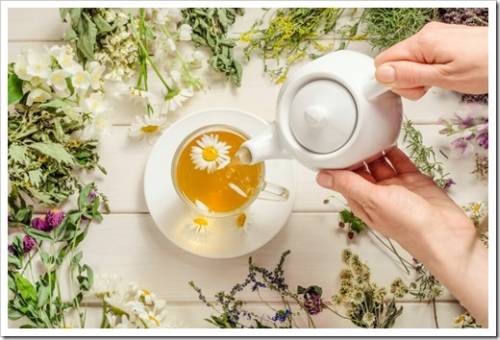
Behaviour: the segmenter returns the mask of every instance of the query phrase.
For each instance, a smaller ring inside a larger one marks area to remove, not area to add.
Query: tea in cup
[[[289,194],[287,189],[265,181],[265,166],[263,162],[251,165],[241,163],[236,155],[240,145],[249,139],[244,133],[228,126],[218,125],[214,125],[205,127],[194,132],[185,139],[178,148],[174,157],[172,173],[174,186],[180,198],[196,211],[211,217],[223,217],[241,213],[257,198],[276,200],[287,200]]]

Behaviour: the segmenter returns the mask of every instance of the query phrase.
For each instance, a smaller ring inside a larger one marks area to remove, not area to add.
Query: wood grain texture
[[[102,224],[93,226],[82,247],[86,261],[99,273],[119,274],[126,281],[134,281],[169,301],[171,314],[179,327],[209,327],[203,320],[211,311],[199,303],[196,294],[186,283],[193,279],[210,298],[218,290],[231,288],[232,284],[244,279],[247,271],[247,256],[226,260],[209,260],[194,256],[179,249],[159,232],[148,213],[143,194],[143,171],[151,145],[130,139],[126,133],[135,116],[143,113],[141,107],[124,99],[107,96],[111,127],[109,135],[103,137],[100,149],[102,163],[109,173],[106,177],[96,174],[82,174],[84,180],[95,180],[100,188],[110,199],[112,214],[107,216]],[[332,295],[338,285],[338,274],[341,267],[340,255],[343,248],[350,247],[371,267],[373,279],[379,284],[387,286],[396,277],[411,280],[392,256],[366,233],[349,242],[344,232],[338,228],[338,211],[343,207],[339,202],[326,206],[321,201],[331,193],[315,184],[315,173],[298,164],[294,164],[297,177],[297,200],[288,222],[277,236],[262,248],[252,254],[256,263],[268,267],[274,266],[283,250],[291,249],[292,253],[285,267],[290,286],[316,284],[323,286],[326,298]],[[457,184],[449,193],[458,204],[487,200],[487,184],[479,181],[471,174],[474,160],[455,157],[449,151],[449,138],[439,135],[440,126],[436,125],[439,115],[453,113],[461,108],[456,94],[433,88],[420,102],[404,101],[405,116],[414,122],[423,135],[425,143],[450,155],[449,159],[437,154]],[[200,72],[207,85],[206,91],[199,93],[171,118],[175,119],[210,107],[229,107],[253,113],[269,121],[273,120],[280,87],[272,82],[263,72],[262,60],[254,56],[244,67],[242,87],[234,88],[207,67]],[[9,39],[9,62],[15,61],[22,48],[40,48],[60,42],[66,24],[61,23],[57,9],[34,9],[9,9],[8,35]],[[401,302],[405,310],[394,327],[434,327],[430,305],[407,298]],[[449,293],[445,292],[437,305],[441,327],[451,327],[453,318],[463,310]],[[261,9],[248,9],[244,17],[237,20],[231,32],[234,37],[247,30],[262,13]],[[324,312],[316,318],[318,327],[353,327],[350,323]],[[265,311],[265,307],[254,294],[244,293],[241,297],[248,302],[252,309],[260,313]],[[374,56],[376,52],[365,42],[352,42],[348,48]],[[97,326],[100,315],[98,308],[90,308],[89,320]],[[278,300],[276,296],[263,293],[263,298],[274,306]],[[242,58],[242,46],[240,42],[235,53]],[[398,247],[406,259],[412,257]],[[158,83],[152,82],[151,87],[158,88]]]

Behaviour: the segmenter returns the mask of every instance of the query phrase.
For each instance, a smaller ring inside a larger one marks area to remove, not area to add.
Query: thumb
[[[440,64],[425,64],[408,61],[387,62],[377,67],[375,75],[376,78],[380,83],[385,84],[393,88],[401,88],[406,89],[429,86],[439,86],[443,81],[443,75],[439,69]]]
[[[317,176],[317,181],[320,186],[339,192],[347,199],[356,200],[362,204],[369,203],[376,201],[374,198],[375,192],[378,187],[361,176],[351,171],[343,170],[322,170]]]

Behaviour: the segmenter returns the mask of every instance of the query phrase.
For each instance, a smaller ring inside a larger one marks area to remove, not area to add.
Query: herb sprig
[[[235,21],[237,17],[244,14],[244,9],[238,8],[187,8],[182,10],[183,22],[192,26],[192,40],[196,45],[208,47],[212,54],[209,62],[213,69],[222,73],[232,81],[235,85],[240,86],[242,77],[242,67],[239,61],[235,58],[233,50],[236,44],[236,42],[228,37],[228,30]]]

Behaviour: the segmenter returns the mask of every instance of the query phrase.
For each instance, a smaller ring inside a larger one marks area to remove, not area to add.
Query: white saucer
[[[192,227],[194,213],[178,196],[172,182],[171,167],[176,149],[186,137],[194,131],[209,125],[220,124],[234,127],[252,137],[260,133],[268,126],[267,122],[253,115],[232,109],[211,109],[198,113],[189,115],[170,126],[157,141],[152,150],[145,168],[144,187],[146,202],[152,217],[160,231],[171,241],[183,249],[197,255],[210,258],[230,258],[245,255],[261,247],[273,238],[285,224],[291,212],[295,198],[295,185],[293,165],[291,160],[273,160],[265,161],[265,181],[286,187],[290,193],[288,201],[273,201],[256,199],[246,211],[247,220],[244,227],[236,228],[235,217],[227,218],[217,218],[208,219],[208,226],[199,231]]]

